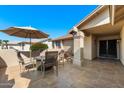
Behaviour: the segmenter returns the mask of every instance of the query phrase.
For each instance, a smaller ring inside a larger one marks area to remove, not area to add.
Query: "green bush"
[[[32,51],[38,51],[38,50],[42,51],[46,49],[48,49],[48,45],[46,44],[38,43],[33,44],[30,48]]]

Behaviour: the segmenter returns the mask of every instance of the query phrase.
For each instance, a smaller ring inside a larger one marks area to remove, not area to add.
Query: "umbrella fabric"
[[[11,27],[5,30],[0,30],[3,32],[12,36],[15,36],[25,38],[31,38],[38,39],[43,38],[47,38],[49,35],[43,32],[31,27]]]

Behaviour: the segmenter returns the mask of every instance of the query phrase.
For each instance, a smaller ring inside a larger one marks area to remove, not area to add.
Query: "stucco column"
[[[56,48],[56,42],[53,42],[54,46],[55,50]]]
[[[74,36],[74,57],[73,64],[80,65],[81,65],[81,64],[83,57],[83,51],[84,43],[83,45],[84,41],[84,33],[83,32],[78,30],[77,34],[75,35]]]
[[[123,26],[120,34],[121,38],[121,47],[120,45],[121,52],[120,50],[121,54],[120,59],[123,65],[124,65],[124,26]]]
[[[61,49],[64,49],[63,45],[63,41],[61,39],[60,43],[61,45]]]

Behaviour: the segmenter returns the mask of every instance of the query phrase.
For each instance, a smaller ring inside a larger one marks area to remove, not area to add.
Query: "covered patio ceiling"
[[[110,24],[110,23],[99,26],[87,29],[82,29],[84,30],[80,29],[82,31],[83,31],[86,36],[90,35],[91,34],[102,36],[103,35],[115,35],[120,34],[120,32],[124,23],[124,21],[121,21],[119,22],[114,25]]]
[[[102,35],[115,35],[120,34],[120,32],[122,28],[122,27],[124,24],[124,19],[123,21],[124,17],[124,14],[123,16],[124,10],[124,6],[117,5],[116,7],[115,5],[115,11],[114,9],[115,14],[112,16],[114,16],[114,20],[112,21],[114,21],[113,25],[110,21],[110,23],[107,23],[103,25],[97,26],[91,28],[83,29],[79,29],[84,32],[86,36],[87,35],[92,34],[101,36]]]

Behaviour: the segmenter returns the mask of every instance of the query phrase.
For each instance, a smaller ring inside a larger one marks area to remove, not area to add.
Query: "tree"
[[[6,49],[8,49],[8,44],[9,40],[3,40],[4,44],[5,42]]]
[[[46,44],[38,43],[33,44],[30,48],[32,51],[38,51],[38,50],[42,51],[46,49],[48,49],[48,45]]]
[[[2,40],[0,40],[0,47],[2,44]]]
[[[0,42],[1,49],[3,49],[3,41],[1,39]]]

